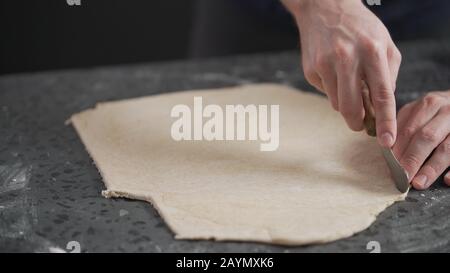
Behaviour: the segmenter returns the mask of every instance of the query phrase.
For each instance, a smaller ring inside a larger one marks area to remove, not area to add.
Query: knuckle
[[[413,136],[415,132],[415,128],[411,127],[405,127],[404,129],[400,131],[401,136],[407,139],[409,139]]]
[[[439,106],[441,102],[441,98],[439,95],[433,94],[432,93],[424,96],[421,101],[423,106],[431,108]]]
[[[442,107],[440,111],[444,114],[449,115],[450,115],[450,105],[445,105],[447,106]]]
[[[340,64],[346,64],[350,63],[352,59],[353,51],[352,46],[346,45],[342,43],[338,43],[335,45],[334,52],[335,57]]]
[[[448,156],[450,156],[450,141],[446,141],[440,144],[442,145],[439,145],[438,150],[440,152]]]
[[[421,129],[419,136],[423,141],[434,143],[435,143],[441,140],[440,139],[439,131],[434,128],[425,128]]]
[[[305,65],[304,68],[304,73],[306,80],[310,83],[312,83],[314,81],[315,77],[315,72],[312,68],[311,66],[307,65]]]
[[[389,88],[385,86],[381,86],[379,87],[378,87],[376,92],[373,94],[374,98],[373,97],[374,101],[381,104],[390,103],[394,100],[394,96],[390,88]]]
[[[324,54],[318,54],[314,59],[314,66],[318,71],[322,71],[326,70],[327,67],[329,63],[329,59],[328,55]]]
[[[417,157],[411,154],[409,154],[405,156],[403,160],[403,166],[408,169],[411,170],[416,168],[420,165],[419,161]]]
[[[434,165],[428,164],[426,166],[422,167],[422,171],[426,173],[431,177],[435,177],[439,175],[437,169]]]
[[[388,130],[392,130],[393,124],[395,124],[395,118],[388,117],[386,116],[387,117],[382,117],[378,119],[377,124],[378,128],[383,128]]]
[[[384,46],[383,43],[377,40],[372,39],[368,38],[363,38],[361,40],[364,50],[371,55],[380,56],[383,51]]]
[[[388,47],[388,53],[389,57],[396,61],[396,62],[400,63],[402,59],[402,55],[398,48],[396,47],[394,43],[390,43],[390,45]]]

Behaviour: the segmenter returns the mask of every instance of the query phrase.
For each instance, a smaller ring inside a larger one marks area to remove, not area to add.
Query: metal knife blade
[[[406,172],[402,166],[401,166],[390,148],[381,148],[383,156],[385,159],[390,170],[390,172],[394,180],[395,184],[397,188],[401,193],[405,193],[409,190],[410,186],[409,180]]]

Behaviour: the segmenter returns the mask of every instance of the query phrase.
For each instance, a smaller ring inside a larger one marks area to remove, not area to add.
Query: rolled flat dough
[[[281,85],[261,84],[213,90],[189,91],[98,104],[95,108],[73,115],[71,120],[88,151],[98,167],[107,189],[102,194],[107,197],[123,197],[148,201],[156,208],[178,239],[203,239],[253,241],[279,244],[296,245],[327,242],[350,236],[368,227],[375,219],[378,214],[395,201],[404,200],[406,194],[400,194],[395,187],[375,139],[360,133],[351,132],[339,115],[331,109],[326,99]],[[280,141],[278,150],[271,152],[260,152],[258,141],[174,141],[170,134],[174,119],[169,115],[173,106],[179,104],[193,105],[193,96],[202,96],[204,104],[280,105]]]

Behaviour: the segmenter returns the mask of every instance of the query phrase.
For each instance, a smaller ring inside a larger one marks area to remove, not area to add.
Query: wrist
[[[292,15],[294,17],[298,20],[298,17],[307,12],[307,11],[313,2],[315,0],[281,0],[282,3],[286,8]]]
[[[301,17],[310,14],[319,14],[325,11],[337,11],[341,10],[344,11],[350,9],[355,8],[355,5],[362,8],[366,8],[362,0],[308,0],[280,0],[284,5],[295,18],[297,20]]]

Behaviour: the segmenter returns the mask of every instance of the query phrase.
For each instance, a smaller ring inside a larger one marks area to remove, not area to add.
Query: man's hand
[[[303,69],[307,80],[320,91],[326,93],[334,109],[342,114],[351,130],[359,131],[363,129],[364,110],[361,91],[362,81],[366,82],[370,90],[372,102],[375,109],[378,140],[383,147],[392,147],[395,142],[397,132],[395,99],[394,94],[398,72],[401,61],[401,54],[394,44],[388,31],[380,20],[358,0],[281,0],[295,17],[300,31]]]
[[[450,165],[450,91],[444,92],[434,92],[430,93],[421,99],[406,105],[401,109],[398,115],[398,137],[393,149],[394,153],[407,172],[414,188],[421,190],[427,189]],[[444,178],[446,184],[450,186],[450,171]]]

